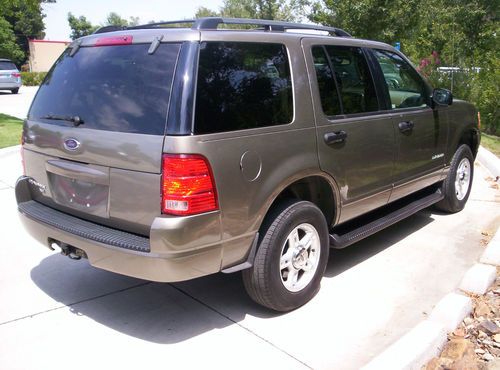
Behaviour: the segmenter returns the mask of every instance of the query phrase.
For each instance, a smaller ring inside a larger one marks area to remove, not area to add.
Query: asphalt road
[[[23,230],[17,217],[13,189],[14,181],[21,172],[19,153],[16,149],[9,154],[0,154],[0,241],[0,369],[64,369],[117,368],[121,369],[190,368],[252,369],[259,368],[293,369],[298,368],[331,369],[354,369],[362,366],[422,320],[443,296],[457,287],[465,271],[474,264],[484,248],[480,242],[494,232],[500,223],[499,191],[491,188],[482,169],[477,166],[471,197],[464,211],[454,215],[446,215],[425,210],[404,221],[344,250],[332,252],[320,293],[306,306],[287,314],[272,313],[254,304],[245,294],[240,275],[216,275],[176,284],[152,283],[99,270],[88,265],[87,260],[74,261],[50,251],[29,237]]]

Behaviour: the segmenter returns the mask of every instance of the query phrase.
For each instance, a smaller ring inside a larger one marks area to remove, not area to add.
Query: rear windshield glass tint
[[[41,118],[48,115],[63,117],[78,117],[84,122],[81,127],[112,131],[160,135],[164,133],[172,80],[180,44],[162,44],[152,56],[148,54],[149,44],[128,45],[97,47],[82,47],[72,58],[68,51],[64,52],[47,76],[40,88],[29,113],[29,118],[59,125],[71,125],[71,122]]]
[[[14,63],[5,61],[0,61],[0,70],[17,70],[17,69]]]
[[[197,88],[195,122],[194,133],[199,134],[221,132],[255,128],[290,123],[293,118],[293,98],[291,77],[288,56],[285,46],[280,44],[231,42],[207,42],[201,44],[198,80]]]

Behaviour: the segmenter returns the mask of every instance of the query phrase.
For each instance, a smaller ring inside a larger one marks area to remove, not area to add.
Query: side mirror
[[[442,106],[447,106],[452,105],[453,101],[453,97],[452,92],[446,89],[445,89],[438,88],[433,90],[432,99],[435,104],[435,105]]]

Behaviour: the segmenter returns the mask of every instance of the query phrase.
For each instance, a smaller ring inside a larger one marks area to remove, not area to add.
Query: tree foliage
[[[87,20],[88,19],[84,16],[75,17],[71,12],[67,14],[67,19],[71,30],[70,39],[74,40],[79,38],[93,33],[98,27],[91,24],[91,22]]]
[[[307,0],[287,0],[283,1],[275,0],[224,0],[222,7],[217,11],[202,7],[198,8],[195,17],[197,18],[209,16],[218,16],[227,17],[246,18],[265,19],[274,20],[297,21],[303,16],[305,7],[307,4]]]
[[[17,65],[21,64],[25,57],[25,55],[23,51],[16,41],[17,41],[14,32],[10,23],[0,16],[0,58],[5,58],[13,60]]]
[[[455,96],[473,101],[482,112],[483,122],[489,132],[500,130],[498,107],[499,77],[498,66],[500,55],[498,14],[500,2],[488,0],[330,0],[316,0],[311,5],[312,12],[307,17],[313,22],[343,28],[356,37],[379,40],[391,44],[397,41],[401,43],[402,50],[422,69],[434,85],[452,89]],[[456,74],[444,74],[437,69],[442,66],[456,67],[460,71]]]
[[[0,33],[2,33],[2,41],[0,44],[0,50],[8,54],[19,65],[25,61],[29,51],[29,39],[43,39],[45,26],[43,21],[44,15],[42,9],[42,3],[56,2],[53,0],[0,0],[1,18],[4,20],[0,22]],[[16,47],[12,46],[12,34],[14,35]]]
[[[105,22],[100,25],[94,25],[84,16],[75,17],[72,13],[68,13],[67,18],[71,31],[70,38],[74,40],[81,37],[89,35],[96,31],[99,28],[103,26],[110,26],[110,25],[123,27],[130,26],[135,26],[139,24],[139,17],[135,17],[131,16],[128,20],[121,17],[117,12],[110,12],[106,17]]]

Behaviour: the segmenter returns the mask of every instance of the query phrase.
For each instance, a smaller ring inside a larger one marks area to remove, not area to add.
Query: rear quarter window
[[[291,77],[288,55],[285,45],[279,44],[235,42],[205,42],[201,44],[197,85],[194,134],[201,134],[240,130],[291,123],[293,116],[293,97]]]
[[[166,44],[162,44],[152,55],[148,54],[149,44],[140,44],[92,47],[81,47],[74,56],[70,56],[69,49],[59,58],[40,87],[29,113],[30,119],[58,125],[72,125],[68,122],[44,119],[47,115],[70,116],[79,116],[84,122],[82,127],[94,129],[121,132],[161,135],[165,133],[166,119],[172,81],[178,54],[180,49],[180,44]]]

